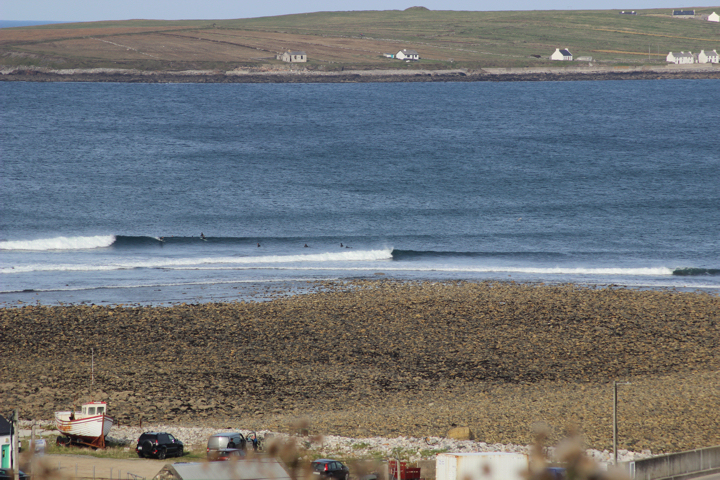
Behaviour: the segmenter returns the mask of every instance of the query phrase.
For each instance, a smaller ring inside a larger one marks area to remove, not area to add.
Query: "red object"
[[[407,467],[406,462],[400,462],[400,471],[399,480],[421,480],[420,473],[421,469],[417,468]],[[398,479],[397,463],[394,459],[389,462],[389,471],[390,477],[394,479]]]

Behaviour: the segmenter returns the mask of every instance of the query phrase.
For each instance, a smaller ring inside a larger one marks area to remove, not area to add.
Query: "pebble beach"
[[[363,281],[323,282],[314,292],[262,302],[235,302],[175,305],[170,307],[71,305],[49,307],[39,305],[0,309],[0,336],[4,360],[0,366],[0,411],[19,408],[21,419],[52,419],[53,413],[91,399],[108,401],[110,414],[117,420],[112,435],[131,427],[133,435],[151,425],[215,429],[222,428],[289,433],[301,422],[310,434],[333,438],[442,438],[455,426],[468,426],[473,433],[472,445],[529,445],[539,425],[554,443],[576,430],[588,448],[601,452],[612,448],[612,380],[631,382],[619,390],[619,448],[648,455],[720,444],[720,296],[702,292],[488,282],[415,282]]]

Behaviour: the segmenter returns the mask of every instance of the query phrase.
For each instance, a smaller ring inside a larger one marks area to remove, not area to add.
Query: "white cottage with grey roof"
[[[281,55],[279,59],[286,62],[292,63],[303,62],[307,62],[307,55],[305,51],[287,51]]]
[[[720,63],[720,59],[717,50],[710,51],[706,51],[702,50],[698,55],[698,63],[711,63],[715,64]]]
[[[666,61],[671,63],[678,64],[691,64],[695,63],[694,58],[691,52],[682,52],[676,53],[678,52],[669,52],[666,58]]]
[[[550,60],[563,61],[572,61],[573,57],[571,53],[569,52],[568,48],[562,49],[556,48],[555,52],[551,53]]]
[[[395,58],[402,60],[419,60],[419,55],[417,51],[409,49],[403,49],[398,52],[395,56]]]

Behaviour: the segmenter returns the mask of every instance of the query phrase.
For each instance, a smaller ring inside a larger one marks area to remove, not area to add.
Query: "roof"
[[[288,53],[291,55],[306,55],[306,52],[304,51],[289,51]]]
[[[10,435],[12,431],[12,427],[11,423],[2,416],[0,414],[0,435]]]
[[[237,461],[190,463],[182,463],[166,464],[163,468],[154,478],[159,479],[196,480],[291,480],[290,476],[283,466],[277,459],[269,458],[256,458],[254,459],[242,459]]]
[[[681,57],[685,58],[688,57],[692,57],[692,54],[689,52],[681,52],[679,53],[673,53],[673,56],[677,58],[681,58]]]
[[[404,49],[402,50],[403,54],[408,55],[418,55],[418,52],[414,50],[408,49]]]
[[[673,15],[695,15],[695,11],[693,10],[674,10],[673,13]]]
[[[562,49],[564,50],[560,50],[560,53],[564,56],[572,56],[572,54],[566,49]]]

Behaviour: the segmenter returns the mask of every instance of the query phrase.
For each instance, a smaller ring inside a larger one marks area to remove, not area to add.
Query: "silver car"
[[[246,439],[241,433],[233,432],[215,434],[209,437],[207,447],[207,458],[210,460],[224,460],[231,456],[245,456]]]

